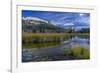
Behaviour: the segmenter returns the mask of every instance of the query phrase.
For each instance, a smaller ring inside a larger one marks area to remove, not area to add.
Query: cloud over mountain
[[[79,27],[77,26],[81,27],[85,26],[83,27],[87,26],[86,27],[88,26],[89,28],[90,22],[90,14],[88,13],[72,12],[59,12],[45,11],[38,11],[26,10],[22,10],[22,17],[28,17],[25,19],[30,18],[37,20],[44,21],[46,21],[44,22],[50,21],[52,24],[66,28],[64,27],[68,28],[66,27],[77,27],[75,26]]]

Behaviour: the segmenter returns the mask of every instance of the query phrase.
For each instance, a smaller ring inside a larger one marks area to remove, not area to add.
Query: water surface
[[[53,46],[46,47],[30,48],[32,49],[24,48],[22,50],[22,62],[30,62],[35,61],[33,62],[44,61],[51,61],[66,60],[73,60],[76,58],[72,57],[68,57],[64,55],[64,48],[66,48],[70,49],[76,46],[77,45],[79,45],[87,49],[89,49],[89,43],[90,45],[89,38],[88,37],[84,37],[83,35],[83,37],[77,36],[73,36],[73,37],[67,40],[62,41],[58,44],[59,43],[55,44],[51,45]],[[43,45],[42,43],[41,45]],[[46,45],[45,43],[44,45]]]

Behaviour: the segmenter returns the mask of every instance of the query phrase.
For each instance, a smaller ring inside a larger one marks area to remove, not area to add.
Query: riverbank
[[[73,33],[23,33],[22,36],[22,48],[39,48],[43,47],[41,48],[46,47],[55,46],[59,45],[63,42],[68,40],[71,39],[77,35],[78,36],[82,38],[89,38],[89,34],[87,33],[82,34],[78,33],[77,34]]]

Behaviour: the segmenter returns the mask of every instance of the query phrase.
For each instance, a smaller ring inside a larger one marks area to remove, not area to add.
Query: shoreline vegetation
[[[39,36],[46,35],[44,36],[49,35],[53,35],[51,36],[56,35],[61,35],[59,36],[66,35],[89,35],[89,33],[38,33],[26,32],[22,32],[22,36],[32,36],[39,35]],[[42,34],[43,35],[41,35],[41,34]]]
[[[68,57],[73,57],[77,59],[90,59],[90,49],[89,48],[85,48],[79,45],[76,45],[76,46],[70,49],[68,48],[64,48],[64,55]]]
[[[82,38],[88,38],[89,36],[89,34],[87,33],[81,33],[83,34],[79,33],[31,33],[23,32],[22,35],[22,48],[29,48],[27,49],[32,48],[37,48],[50,47],[56,46],[61,44],[61,42],[68,40],[77,35],[78,36],[80,36]]]

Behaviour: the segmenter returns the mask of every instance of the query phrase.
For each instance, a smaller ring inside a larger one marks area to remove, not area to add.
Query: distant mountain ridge
[[[48,33],[55,32],[53,33],[67,32],[72,32],[74,29],[75,33],[76,31],[80,31],[84,29],[87,29],[85,30],[89,29],[89,26],[85,23],[83,23],[79,22],[81,23],[77,22],[71,23],[67,23],[63,25],[58,25],[60,24],[53,23],[50,21],[45,20],[37,17],[22,17],[22,28],[23,32],[35,32],[33,33],[38,32],[43,33],[47,32]]]
[[[49,21],[45,20],[35,17],[22,17],[22,28],[24,32],[65,32],[66,30],[58,26],[55,25],[57,24],[53,24]]]

